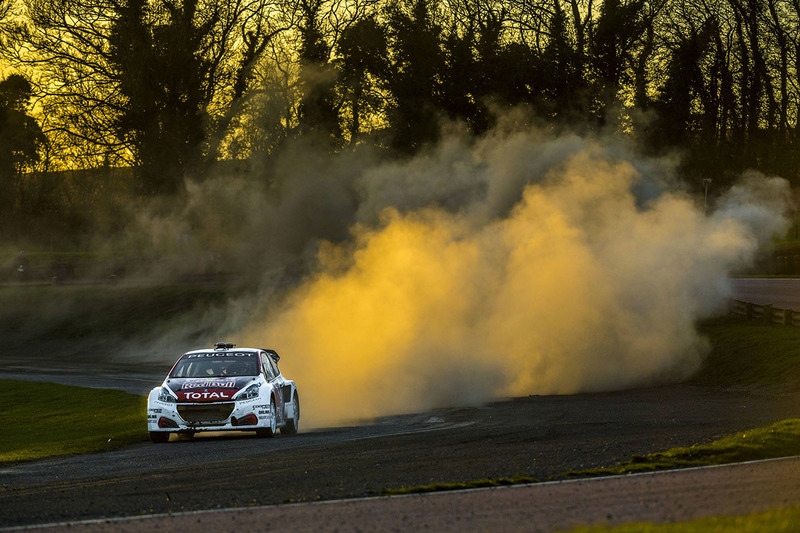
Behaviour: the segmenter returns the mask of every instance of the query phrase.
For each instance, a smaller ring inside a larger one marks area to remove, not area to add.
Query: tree
[[[386,77],[389,68],[387,39],[385,29],[373,16],[358,21],[344,30],[338,44],[338,53],[340,57],[338,63],[340,89],[349,104],[349,144],[355,145],[362,130],[362,115],[375,115],[381,112],[379,108],[381,99],[379,92],[375,90],[376,80]]]
[[[658,104],[659,116],[657,126],[654,130],[654,142],[668,146],[686,146],[691,145],[694,133],[695,118],[707,110],[697,108],[694,101],[706,91],[705,80],[702,70],[702,63],[707,55],[711,40],[710,37],[715,28],[711,18],[700,31],[691,28],[690,33],[677,43],[669,63],[668,76],[661,87]],[[700,97],[700,101],[708,99]]]
[[[437,140],[442,117],[465,121],[475,134],[490,128],[495,108],[526,104],[552,124],[583,122],[593,114],[602,125],[611,107],[643,109],[646,113],[621,113],[628,131],[658,130],[658,135],[642,135],[660,146],[680,147],[692,175],[750,166],[795,177],[800,162],[798,116],[800,112],[800,0],[376,0],[18,0],[28,18],[7,17],[3,26],[10,38],[0,54],[30,80],[51,160],[61,167],[135,166],[145,194],[179,192],[186,173],[217,159],[272,153],[288,136],[308,134],[324,138],[327,150],[358,144],[368,132],[388,131],[395,149],[410,154]],[[0,18],[12,2],[0,0]]]
[[[745,126],[746,142],[750,142],[755,138],[761,118],[762,99],[766,97],[769,101],[768,115],[769,125],[773,122],[772,113],[775,109],[774,100],[774,95],[771,89],[771,79],[767,72],[761,40],[763,13],[763,3],[759,0],[728,0],[734,11],[736,23],[736,31],[739,38],[739,49],[741,56],[742,76],[741,85],[744,114],[743,119]]]
[[[597,91],[598,114],[602,123],[605,119],[605,113],[608,107],[618,103],[621,90],[629,86],[638,75],[640,85],[644,83],[643,75],[646,69],[647,59],[652,52],[653,40],[653,22],[666,4],[666,0],[605,0],[602,5],[600,15],[594,25],[591,46],[591,64]],[[640,101],[645,91],[642,86],[638,90]],[[643,60],[637,62],[637,56]]]
[[[12,8],[14,7],[15,0],[0,0],[0,48],[5,47],[5,36],[9,29],[9,26],[14,26],[11,22],[11,16],[13,12]]]
[[[4,209],[0,211],[0,220],[7,221],[11,210],[19,207],[19,177],[25,170],[30,170],[37,161],[46,141],[39,125],[28,113],[27,109],[32,93],[31,84],[21,75],[11,75],[0,83],[0,197],[5,199]]]
[[[76,168],[105,165],[132,165],[141,167],[142,191],[148,194],[179,191],[184,168],[217,157],[220,143],[247,94],[253,68],[270,40],[294,25],[292,4],[283,5],[281,0],[88,0],[79,3],[66,0],[23,0],[29,21],[18,26],[13,35],[16,46],[6,49],[6,56],[17,68],[36,70],[38,78],[37,86],[46,119],[45,132],[73,152],[62,152],[62,166]]]
[[[182,183],[182,169],[197,165],[202,157],[202,145],[206,138],[206,113],[209,79],[211,61],[197,53],[208,38],[215,17],[211,16],[197,24],[197,1],[190,0],[179,6],[168,4],[165,19],[155,22],[158,17],[146,0],[132,0],[118,8],[119,14],[113,24],[109,39],[111,47],[109,58],[114,70],[112,76],[125,100],[124,107],[114,120],[120,139],[130,139],[141,167],[142,187],[146,194],[176,193]]]
[[[788,29],[783,26],[784,15],[782,10],[779,6],[777,0],[768,0],[767,3],[770,17],[769,22],[769,26],[770,32],[775,36],[778,49],[779,63],[778,75],[780,88],[780,97],[778,115],[779,141],[783,144],[786,140],[788,125],[789,87],[789,79],[790,75],[789,66],[789,43],[792,37]]]
[[[580,51],[576,49],[570,36],[567,13],[563,9],[559,0],[553,0],[553,11],[548,30],[549,38],[540,59],[542,75],[541,89],[552,105],[552,113],[559,119],[570,119],[576,116],[583,116],[586,110],[584,104],[585,94],[585,80],[583,70],[584,59]]]
[[[482,95],[478,92],[480,88],[477,83],[477,62],[473,51],[475,47],[475,32],[470,28],[463,35],[459,34],[455,28],[451,28],[443,43],[443,70],[441,74],[441,107],[448,117],[464,120],[471,128],[472,132],[483,132],[488,125],[484,122],[485,117],[480,114],[480,100]]]
[[[474,133],[482,133],[490,127],[494,120],[495,105],[513,105],[527,100],[529,93],[527,86],[533,74],[530,62],[515,55],[508,47],[518,43],[510,43],[507,33],[506,22],[507,11],[502,5],[488,0],[462,0],[450,3],[450,29],[444,40],[445,71],[443,75],[442,102],[444,109],[450,116],[463,119]]]
[[[0,23],[4,23],[11,13],[13,5],[13,0],[0,0]]]
[[[388,77],[388,84],[393,100],[388,112],[389,121],[393,134],[393,146],[401,151],[412,152],[437,139],[439,131],[439,115],[441,100],[441,74],[444,70],[444,58],[441,46],[441,27],[433,21],[431,0],[415,0],[405,9],[396,3],[388,9],[389,28],[392,69]]]
[[[300,81],[302,90],[299,112],[300,132],[305,135],[317,135],[333,144],[338,143],[341,138],[338,109],[335,92],[336,74],[330,62],[331,47],[326,41],[322,31],[320,18],[323,0],[301,0],[301,22],[298,28],[301,36],[301,45],[298,52],[301,65]]]

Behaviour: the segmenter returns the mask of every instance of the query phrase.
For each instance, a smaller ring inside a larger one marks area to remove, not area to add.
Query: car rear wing
[[[275,350],[262,348],[262,350],[268,354],[273,360],[276,364],[277,364],[280,359],[280,357],[276,351]]]

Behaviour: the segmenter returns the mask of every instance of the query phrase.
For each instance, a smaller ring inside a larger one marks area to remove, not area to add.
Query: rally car
[[[273,437],[279,428],[282,434],[293,434],[298,431],[300,414],[299,399],[295,382],[284,378],[277,366],[280,357],[273,349],[237,348],[231,343],[217,343],[213,349],[189,351],[179,358],[160,387],[153,389],[148,396],[147,422],[150,439],[157,443],[167,442],[171,433],[191,435],[200,431],[254,430],[258,436]]]

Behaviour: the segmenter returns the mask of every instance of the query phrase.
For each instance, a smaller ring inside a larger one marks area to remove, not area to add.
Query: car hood
[[[231,377],[193,378],[168,378],[165,383],[176,395],[179,401],[204,402],[210,402],[231,400],[235,394],[258,379],[252,376]]]

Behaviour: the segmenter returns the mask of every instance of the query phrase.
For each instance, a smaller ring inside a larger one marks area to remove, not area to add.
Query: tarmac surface
[[[714,516],[734,516],[793,506],[800,500],[800,458],[784,459],[650,474],[535,484],[531,485],[413,495],[401,497],[359,499],[165,515],[151,517],[64,524],[36,529],[42,531],[65,528],[78,533],[208,530],[228,530],[233,526],[242,531],[268,530],[272,527],[299,532],[376,531],[430,531],[445,532],[478,531],[509,532],[513,531],[542,532],[569,529],[579,525],[616,525],[634,522],[668,523],[689,521]]]
[[[685,384],[619,392],[516,398],[471,408],[452,408],[366,421],[345,428],[302,429],[297,436],[260,439],[248,434],[210,434],[160,445],[141,444],[110,452],[0,466],[0,529],[93,521],[80,527],[122,527],[123,522],[104,522],[135,516],[169,521],[168,515],[190,513],[193,521],[218,520],[207,510],[240,509],[233,515],[222,513],[229,521],[246,520],[250,513],[269,512],[256,520],[300,531],[308,513],[321,516],[327,530],[376,530],[370,523],[390,530],[447,529],[469,514],[473,530],[551,530],[554,524],[597,523],[637,519],[636,508],[658,509],[671,499],[679,503],[658,520],[672,521],[704,514],[736,514],[797,503],[795,473],[784,483],[779,471],[765,474],[767,481],[752,494],[738,493],[735,486],[757,485],[758,472],[732,482],[691,480],[679,493],[696,484],[699,490],[685,500],[661,491],[662,478],[622,478],[641,485],[598,486],[596,480],[463,493],[465,503],[455,502],[459,495],[381,499],[383,489],[521,475],[540,480],[557,479],[566,471],[612,465],[636,455],[709,441],[724,435],[800,415],[800,392],[711,388]],[[163,379],[164,365],[132,368],[71,359],[68,371],[59,357],[7,363],[0,377],[39,380],[94,387],[111,387],[142,394]],[[734,283],[734,298],[792,308],[794,297],[800,305],[800,280],[760,280]],[[531,522],[531,510],[553,509],[554,516],[578,516],[580,521]],[[489,525],[499,518],[492,508],[519,520],[505,529]],[[445,513],[438,518],[426,518],[423,508],[442,504]],[[343,507],[344,519],[325,515],[331,507]],[[717,507],[719,496],[728,494],[733,507]],[[500,503],[507,494],[521,494],[516,503]],[[163,522],[166,529],[186,529],[176,522]],[[579,514],[583,509],[597,511],[589,517]],[[618,494],[619,500],[594,500]],[[603,514],[604,507],[617,510]]]
[[[632,456],[710,440],[733,432],[800,416],[800,394],[705,388],[689,384],[621,392],[562,396],[533,396],[494,403],[482,407],[445,409],[381,419],[360,426],[304,431],[295,436],[260,439],[250,435],[210,435],[158,445],[146,443],[110,452],[24,463],[0,468],[0,528],[98,519],[380,496],[383,489],[524,475],[542,481],[571,470],[613,465]]]
[[[760,305],[772,305],[776,308],[783,309],[790,309],[800,311],[800,279],[796,278],[732,278],[730,281],[732,286],[734,299]]]

